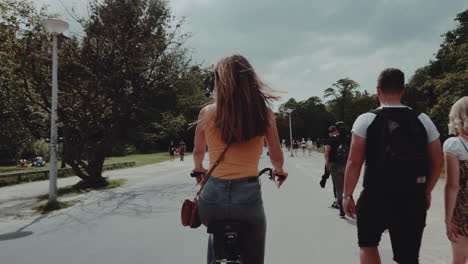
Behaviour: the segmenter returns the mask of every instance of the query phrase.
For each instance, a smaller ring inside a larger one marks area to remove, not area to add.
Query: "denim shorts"
[[[250,231],[241,234],[241,238],[242,252],[241,256],[243,263],[250,264],[264,264],[266,225],[266,219],[263,206],[261,187],[258,177],[251,177],[235,180],[226,180],[210,176],[198,200],[199,211],[199,215],[203,224],[207,226],[213,222],[225,220],[238,221],[248,226]],[[212,263],[212,250],[210,242],[208,248],[208,264]]]

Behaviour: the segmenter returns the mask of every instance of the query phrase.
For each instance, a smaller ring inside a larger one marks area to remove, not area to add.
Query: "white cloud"
[[[302,100],[312,96],[323,96],[323,90],[339,79],[348,77],[357,81],[362,88],[373,92],[377,76],[382,69],[389,67],[396,67],[402,69],[408,79],[418,67],[426,65],[438,48],[443,39],[439,36],[455,26],[453,20],[457,14],[468,8],[466,0],[453,0],[449,1],[429,0],[396,1],[382,0],[219,0],[169,0],[176,17],[186,17],[186,23],[183,27],[184,32],[190,32],[194,36],[186,43],[193,51],[193,59],[206,65],[216,63],[221,57],[236,53],[246,55],[261,77],[275,89],[288,91],[283,97],[285,101],[290,97]],[[85,10],[84,0],[34,0],[38,3],[50,3],[63,17],[67,16],[60,2],[69,8],[73,6]]]

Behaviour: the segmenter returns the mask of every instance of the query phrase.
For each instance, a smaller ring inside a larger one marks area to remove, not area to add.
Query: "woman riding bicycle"
[[[279,99],[271,94],[271,90],[260,80],[249,62],[242,55],[234,55],[220,60],[215,69],[215,96],[214,103],[203,108],[199,115],[195,136],[195,147],[193,152],[195,167],[194,172],[206,172],[203,163],[207,144],[211,166],[215,162],[224,150],[229,147],[223,159],[208,180],[198,200],[199,215],[203,224],[207,226],[211,223],[222,220],[230,220],[242,222],[249,226],[249,232],[242,234],[241,258],[244,264],[259,264],[264,263],[266,220],[263,205],[260,184],[258,178],[258,165],[265,137],[268,144],[270,159],[274,168],[273,173],[286,176],[278,181],[280,186],[288,175],[283,169],[284,160],[277,131],[274,114],[268,106],[268,102]],[[212,263],[213,257],[212,243],[208,244],[208,264]]]

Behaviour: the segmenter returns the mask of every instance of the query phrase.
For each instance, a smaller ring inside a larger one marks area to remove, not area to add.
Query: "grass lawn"
[[[47,164],[43,167],[34,167],[22,168],[18,168],[15,166],[0,166],[0,174],[5,174],[19,172],[23,172],[36,171],[49,169],[49,164]],[[59,165],[57,166],[60,166],[60,162]]]
[[[136,163],[135,167],[142,166],[150,164],[159,163],[165,161],[170,160],[170,155],[166,152],[160,152],[162,153],[144,154],[138,154],[121,157],[110,157],[106,159],[105,163],[111,163],[126,162],[130,162],[134,161]],[[190,154],[186,152],[185,156],[189,155]]]
[[[170,159],[170,155],[166,152],[159,152],[161,153],[143,154],[138,154],[120,157],[110,157],[105,159],[105,164],[109,164],[123,162],[132,162],[132,161],[136,162],[136,167],[151,164],[162,162]],[[15,166],[0,166],[0,174],[3,174],[19,172],[25,172],[41,170],[48,170],[50,164],[47,163],[44,167],[40,167],[18,168]],[[62,161],[58,160],[58,166],[60,167]],[[190,154],[186,153],[186,156]]]
[[[48,202],[44,204],[42,204],[32,209],[41,214],[47,214],[54,211],[59,210],[70,207],[79,202],[78,200],[73,200],[75,201],[64,201],[66,202],[59,201],[51,202],[53,203]]]

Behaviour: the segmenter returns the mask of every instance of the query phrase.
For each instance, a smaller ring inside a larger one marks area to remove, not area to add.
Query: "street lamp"
[[[294,111],[291,109],[287,109],[286,111],[289,115],[289,120],[290,136],[290,145],[291,157],[293,157],[293,150],[292,133],[291,117],[291,113]]]
[[[63,21],[54,19],[47,19],[40,22],[50,34],[51,33],[53,37],[52,71],[52,96],[51,119],[51,127],[50,158],[49,181],[49,202],[55,202],[57,199],[57,127],[56,123],[57,119],[57,108],[58,94],[57,71],[58,58],[57,57],[57,35],[61,34],[69,28],[69,24]]]

